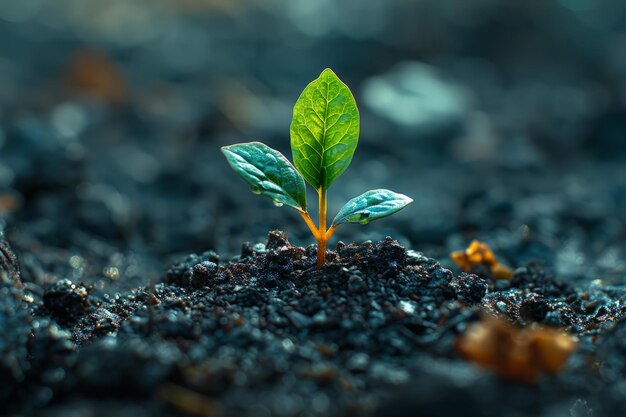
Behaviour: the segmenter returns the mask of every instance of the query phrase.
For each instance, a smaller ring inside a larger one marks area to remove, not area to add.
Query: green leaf
[[[412,199],[404,195],[383,189],[375,189],[367,192],[347,202],[341,209],[333,221],[333,226],[345,223],[355,223],[366,224],[370,222],[390,215],[400,210],[413,201]]]
[[[222,147],[221,149],[230,165],[251,187],[253,193],[269,196],[278,207],[284,204],[302,211],[306,211],[306,194],[304,180],[287,158],[279,152],[260,142],[251,142]]]
[[[316,189],[321,188],[325,190],[346,170],[351,161],[357,145],[359,133],[359,114],[353,95],[345,84],[329,69],[325,69],[320,76],[306,87],[295,104],[290,132],[294,164],[303,177]]]

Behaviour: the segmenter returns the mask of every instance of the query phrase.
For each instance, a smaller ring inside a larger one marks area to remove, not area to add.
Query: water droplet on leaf
[[[278,207],[284,206],[283,205],[284,203],[277,201],[273,201],[275,206]]]

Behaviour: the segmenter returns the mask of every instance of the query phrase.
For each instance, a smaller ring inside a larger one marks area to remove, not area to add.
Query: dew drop
[[[273,201],[275,206],[277,207],[281,207],[285,204],[284,203],[277,201]]]

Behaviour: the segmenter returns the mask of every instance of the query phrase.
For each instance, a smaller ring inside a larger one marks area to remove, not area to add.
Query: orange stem
[[[330,227],[326,233],[326,240],[328,240],[332,237],[338,226],[339,225],[334,225]]]
[[[323,266],[326,260],[326,251],[328,236],[327,238],[326,221],[327,207],[326,190],[321,187],[318,190],[319,212],[319,221],[317,241],[318,245],[317,260],[317,266],[318,268]]]
[[[320,233],[319,231],[314,224],[308,212],[304,211],[298,211],[305,222],[309,228],[311,232],[316,239],[317,240]]]
[[[298,211],[310,230],[316,240],[318,245],[317,258],[317,266],[318,268],[323,266],[326,260],[326,255],[327,243],[334,233],[337,227],[336,225],[331,226],[327,231],[326,228],[327,202],[326,191],[321,188],[318,189],[319,205],[319,225],[317,228],[307,211]]]

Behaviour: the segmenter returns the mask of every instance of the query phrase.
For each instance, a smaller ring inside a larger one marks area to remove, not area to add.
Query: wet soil
[[[517,268],[511,281],[494,280],[486,270],[480,274],[456,274],[419,252],[408,250],[391,238],[359,244],[338,244],[323,268],[315,268],[316,247],[294,247],[283,232],[271,232],[266,245],[244,246],[241,255],[225,261],[214,252],[190,255],[170,267],[157,284],[110,296],[99,296],[93,286],[64,279],[44,288],[22,285],[10,247],[3,246],[3,335],[15,335],[3,344],[2,401],[9,413],[49,416],[92,415],[324,416],[343,415],[407,415],[418,411],[424,415],[519,415],[597,411],[590,415],[609,415],[626,406],[617,386],[626,371],[626,349],[622,347],[626,290],[596,284],[577,289],[559,281],[533,262]],[[559,375],[542,377],[537,386],[504,380],[464,360],[455,348],[456,338],[488,311],[525,327],[540,324],[562,327],[580,339],[580,346]]]

